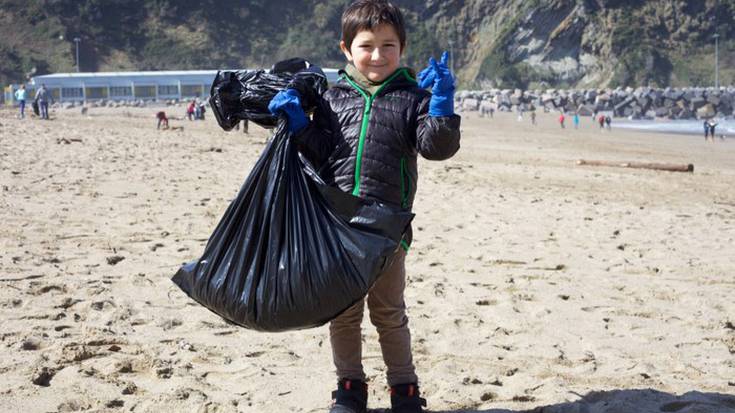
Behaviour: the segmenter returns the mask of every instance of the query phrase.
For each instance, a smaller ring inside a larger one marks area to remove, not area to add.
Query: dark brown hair
[[[399,8],[386,0],[359,0],[352,3],[344,12],[341,19],[342,27],[342,39],[349,50],[355,37],[360,31],[367,30],[372,30],[380,25],[385,24],[391,25],[399,36],[401,52],[404,48],[406,43],[406,33],[404,19],[402,14]]]

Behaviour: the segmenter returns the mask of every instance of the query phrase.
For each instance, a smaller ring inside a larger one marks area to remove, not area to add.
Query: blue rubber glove
[[[418,83],[421,88],[427,88],[431,86],[432,97],[430,102],[429,111],[429,115],[434,117],[449,116],[454,114],[454,102],[455,80],[453,75],[447,66],[449,54],[446,50],[442,55],[440,62],[437,62],[432,56],[429,60],[429,66],[423,70],[418,75]]]
[[[308,125],[308,119],[301,105],[299,92],[294,89],[287,89],[279,92],[272,98],[268,106],[268,110],[275,116],[285,115],[288,120],[288,128],[289,132],[294,133],[298,132]]]

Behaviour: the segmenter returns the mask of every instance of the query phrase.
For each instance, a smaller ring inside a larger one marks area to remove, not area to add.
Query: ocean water
[[[704,135],[703,120],[630,120],[617,118],[612,121],[612,126],[616,127],[646,131],[668,133]],[[718,124],[716,128],[716,136],[724,135],[728,137],[735,137],[735,120],[731,119],[727,120],[718,120]]]

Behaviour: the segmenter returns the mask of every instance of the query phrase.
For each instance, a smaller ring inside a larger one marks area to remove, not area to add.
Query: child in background
[[[15,97],[19,104],[19,119],[24,119],[25,115],[24,110],[25,112],[26,98],[26,93],[25,85],[21,84],[19,89],[15,92]]]
[[[460,147],[460,117],[453,113],[454,77],[447,66],[449,56],[445,51],[439,63],[431,57],[429,66],[419,74],[417,83],[411,70],[399,64],[406,47],[405,23],[401,11],[390,2],[379,0],[360,0],[349,5],[342,17],[342,36],[340,47],[348,62],[337,83],[323,95],[327,108],[316,112],[311,122],[301,109],[299,92],[292,89],[280,91],[268,105],[272,113],[287,116],[289,128],[302,153],[314,164],[324,181],[354,195],[377,201],[410,211],[416,194],[418,154],[429,160],[444,160],[454,155]],[[395,254],[366,297],[372,323],[376,326],[391,393],[392,413],[420,413],[425,402],[420,396],[417,377],[412,357],[410,334],[404,299],[405,279],[405,257],[413,238],[409,227]],[[361,324],[365,302],[363,298],[330,323],[330,338],[338,382],[331,413],[366,413],[368,394],[361,349]]]
[[[158,121],[157,124],[157,130],[160,129],[163,124],[163,129],[168,129],[169,127],[168,119],[164,111],[159,111],[156,115]]]

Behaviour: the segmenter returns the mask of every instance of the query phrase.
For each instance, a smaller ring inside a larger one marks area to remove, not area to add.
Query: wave
[[[612,126],[623,128],[646,131],[685,134],[694,134],[703,135],[703,120],[668,120],[664,121],[650,120],[616,120]],[[735,137],[735,120],[720,120],[716,128],[716,135],[722,135],[731,136]]]

